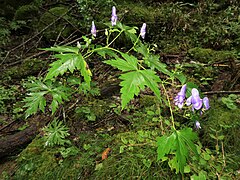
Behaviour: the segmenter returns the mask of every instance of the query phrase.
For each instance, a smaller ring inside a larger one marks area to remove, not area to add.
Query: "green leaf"
[[[63,75],[69,69],[72,74],[76,66],[79,66],[79,56],[75,54],[57,54],[53,56],[56,58],[58,58],[58,60],[50,64],[51,68],[47,71],[49,71],[46,76],[45,80],[50,79],[54,77],[56,77],[60,74]]]
[[[197,151],[197,148],[193,142],[194,141],[197,139],[197,134],[193,132],[191,128],[186,128],[179,131],[176,131],[176,158],[178,165],[178,169],[177,167],[176,171],[178,174],[179,170],[182,175],[184,172],[184,168],[186,164],[186,161],[189,156],[189,149],[194,152],[197,156],[199,155]]]
[[[150,57],[149,56],[149,51],[148,46],[144,44],[141,44],[135,48],[137,52],[141,54],[146,58]]]
[[[122,53],[123,54],[121,54],[124,59],[118,58],[117,58],[114,60],[110,60],[104,61],[105,63],[117,68],[120,70],[124,71],[122,72],[134,70],[138,70],[137,63],[138,63],[138,59],[135,57],[134,56]]]
[[[175,133],[174,133],[169,136],[170,137],[165,136],[159,137],[157,139],[157,147],[158,145],[157,151],[158,155],[157,160],[159,160],[163,158],[166,154],[169,154],[170,150],[174,150],[175,148],[175,141],[176,137]]]
[[[27,109],[25,113],[25,118],[29,117],[31,115],[36,114],[39,108],[42,112],[44,112],[46,104],[46,100],[44,96],[46,93],[47,95],[47,91],[43,91],[41,92],[30,93],[29,92],[28,97],[25,98],[24,101],[26,104],[23,106],[28,108]]]
[[[185,84],[187,79],[185,75],[181,73],[177,73],[173,75],[182,83],[180,84]]]
[[[157,83],[161,81],[159,77],[156,75],[154,71],[150,70],[141,70],[140,72],[142,75],[145,81],[145,85],[149,87],[155,94],[158,98],[159,100],[160,98],[160,91],[158,87],[158,84]]]
[[[44,83],[39,80],[35,80],[31,83],[28,83],[28,87],[30,92],[27,97],[23,100],[25,103],[24,107],[28,107],[25,113],[26,118],[31,115],[36,113],[39,109],[43,112],[44,112],[46,104],[46,100],[44,96],[48,94],[52,96],[52,102],[50,106],[53,114],[56,110],[57,109],[59,104],[63,104],[63,100],[67,101],[69,96],[71,95],[71,89],[63,86],[63,85],[57,83],[53,84],[53,82],[48,80],[44,82]]]
[[[114,57],[115,59],[118,58],[117,54],[113,51],[110,49],[105,48],[103,49],[95,49],[94,52],[96,52],[101,56],[104,58],[106,58],[106,54],[107,55],[111,57]]]
[[[83,58],[81,54],[57,54],[53,56],[58,59],[58,60],[49,65],[52,67],[47,71],[49,71],[46,76],[45,80],[52,79],[53,77],[57,77],[58,75],[62,75],[69,70],[72,74],[75,69],[80,70],[81,75],[83,76],[85,81],[89,86],[90,89],[91,75],[92,77],[91,71],[90,71],[86,62]]]
[[[121,89],[122,109],[124,109],[127,104],[130,100],[134,98],[134,94],[135,95],[137,96],[139,94],[140,90],[143,90],[147,85],[153,91],[158,98],[160,98],[160,91],[159,91],[157,82],[160,82],[160,80],[158,76],[156,76],[154,71],[150,70],[140,70],[136,71],[128,72],[126,73],[121,75],[119,79],[124,80],[119,84],[123,87]]]
[[[88,67],[87,63],[86,62],[83,58],[81,54],[79,57],[78,55],[78,59],[79,61],[77,67],[78,70],[80,70],[80,72],[83,77],[85,82],[86,82],[88,90],[89,88],[90,90],[90,86],[91,78],[92,74],[89,68]]]
[[[46,48],[42,48],[39,50],[44,50],[57,52],[66,53],[73,53],[78,54],[79,50],[79,49],[78,47],[64,46],[55,46],[57,47]]]
[[[68,144],[72,143],[68,140],[64,138],[68,137],[70,134],[68,133],[69,129],[61,122],[63,121],[57,121],[55,118],[47,127],[43,128],[43,130],[45,133],[44,139],[46,140],[45,146],[63,145],[66,143]]]
[[[191,180],[206,180],[207,179],[205,173],[202,171],[200,171],[198,175],[197,177],[197,175],[193,175],[191,176]]]
[[[165,68],[167,67],[166,64],[160,62],[160,57],[157,55],[150,55],[144,58],[144,63],[149,67],[152,69],[156,69],[155,68],[159,71],[171,77],[172,76],[174,75],[169,71]]]

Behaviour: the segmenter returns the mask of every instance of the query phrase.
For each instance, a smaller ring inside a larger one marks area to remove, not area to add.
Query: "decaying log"
[[[25,146],[32,141],[39,132],[39,130],[47,124],[50,120],[50,118],[42,115],[38,115],[36,116],[35,116],[31,119],[28,120],[29,124],[29,127],[24,130],[16,132],[16,133],[8,135],[3,135],[5,136],[0,137],[0,158],[14,154],[18,151],[18,149]]]

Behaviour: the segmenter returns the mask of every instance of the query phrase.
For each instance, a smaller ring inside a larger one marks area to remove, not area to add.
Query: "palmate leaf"
[[[91,76],[92,76],[91,72],[88,68],[86,61],[83,58],[81,54],[76,54],[71,53],[67,54],[57,54],[53,56],[58,59],[58,60],[49,65],[52,67],[49,69],[47,74],[45,80],[52,79],[53,77],[57,77],[58,75],[62,75],[69,70],[72,74],[75,69],[80,70],[81,75],[83,76],[86,83],[89,84],[89,88],[90,86]]]
[[[50,105],[52,113],[53,115],[57,109],[59,105],[59,104],[63,104],[63,100],[67,101],[69,100],[68,97],[70,95],[69,91],[71,90],[68,88],[63,87],[65,86],[60,86],[55,88],[49,93],[51,94],[53,99],[51,105]]]
[[[57,121],[55,118],[47,127],[43,128],[43,130],[45,133],[44,139],[46,140],[45,146],[63,145],[66,144],[64,143],[70,144],[70,141],[65,138],[68,137],[70,135],[68,131],[69,131],[69,128],[66,127],[62,122],[63,121]]]
[[[123,53],[121,54],[124,58],[125,59],[117,58],[113,60],[110,60],[104,61],[105,63],[117,68],[122,71],[125,72],[125,71],[138,70],[137,63],[138,63],[138,59],[135,57],[131,55],[128,55]]]
[[[170,150],[174,150],[175,148],[175,144],[174,144],[176,140],[176,136],[175,133],[174,133],[169,136],[169,137],[165,135],[157,138],[157,146],[158,146],[157,150],[158,156],[157,160],[159,160],[163,158],[166,154],[169,154]]]
[[[23,101],[26,104],[23,106],[28,108],[25,112],[25,116],[26,118],[36,113],[39,109],[43,112],[44,112],[46,104],[46,102],[45,95],[49,95],[52,97],[52,101],[50,106],[52,113],[53,114],[56,110],[58,108],[59,104],[63,104],[63,100],[67,101],[69,96],[71,95],[71,89],[64,86],[58,83],[52,83],[52,81],[48,80],[44,82],[42,82],[39,80],[35,80],[30,84],[29,82],[28,87],[30,92],[28,95]]]
[[[43,112],[44,112],[46,104],[46,100],[44,96],[46,93],[47,95],[47,91],[42,91],[40,92],[33,92],[28,94],[28,95],[29,96],[24,99],[25,105],[23,106],[28,108],[27,109],[25,113],[25,118],[29,117],[30,115],[35,114],[38,110],[39,109]]]
[[[186,128],[181,130],[175,131],[169,136],[164,135],[164,136],[157,138],[157,143],[158,147],[157,151],[158,155],[158,160],[162,159],[165,155],[171,154],[175,154],[175,155],[169,162],[170,167],[176,169],[176,173],[180,173],[183,174],[184,172],[184,168],[186,165],[187,160],[189,156],[189,150],[190,150],[195,153],[196,156],[198,156],[197,148],[194,143],[195,140],[197,140],[197,134],[193,132],[191,128]]]
[[[122,108],[123,110],[127,104],[130,100],[134,98],[134,95],[138,95],[141,89],[142,91],[145,87],[146,86],[150,88],[160,100],[160,92],[158,88],[158,84],[156,83],[160,82],[159,76],[155,75],[155,72],[151,70],[138,70],[136,71],[128,72],[120,76],[120,79],[123,80],[120,84],[122,86],[121,90]]]
[[[106,58],[106,54],[107,55],[111,57],[118,58],[118,56],[113,50],[105,48],[104,49],[100,49],[101,47],[102,46],[98,46],[98,48],[93,51],[97,53],[104,58]]]
[[[149,56],[144,58],[144,61],[147,66],[153,69],[156,69],[161,72],[171,77],[172,76],[174,75],[169,71],[165,68],[167,67],[166,64],[160,62],[160,57],[157,55],[149,55]]]
[[[79,52],[79,48],[78,47],[64,46],[55,46],[57,47],[45,48],[41,48],[41,50],[54,51],[54,52],[67,53],[73,53],[77,54]]]

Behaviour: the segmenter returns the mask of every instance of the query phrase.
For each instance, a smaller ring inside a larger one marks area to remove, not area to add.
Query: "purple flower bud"
[[[146,23],[143,23],[142,28],[141,26],[140,34],[143,39],[145,38],[146,30]]]
[[[111,20],[112,26],[116,25],[118,17],[117,19],[116,9],[114,5],[112,8],[112,15]]]
[[[196,129],[201,129],[200,123],[197,121],[196,120],[195,125]]]
[[[200,98],[198,90],[195,88],[193,88],[191,92],[192,94],[187,100],[186,102],[187,106],[192,105],[192,110],[193,112],[195,108],[197,110],[201,109],[202,105],[202,99]]]
[[[174,100],[175,101],[175,105],[176,105],[181,109],[183,107],[184,103],[185,96],[186,90],[186,86],[187,88],[186,84],[184,85],[183,85],[180,91],[177,95]]]
[[[94,23],[94,21],[92,21],[91,33],[95,38],[96,36],[96,27]]]
[[[210,100],[206,97],[203,98],[204,109],[207,110],[210,108],[209,101]]]

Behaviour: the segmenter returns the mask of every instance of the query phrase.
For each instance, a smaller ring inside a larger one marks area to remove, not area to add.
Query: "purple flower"
[[[209,101],[210,100],[206,97],[203,98],[204,109],[207,110],[210,108]]]
[[[141,26],[140,34],[143,39],[145,38],[146,30],[146,23],[143,23],[142,28]]]
[[[185,96],[186,90],[186,86],[187,88],[186,84],[184,85],[183,85],[180,91],[177,95],[174,100],[175,101],[175,105],[176,105],[181,109],[183,107],[184,103]]]
[[[195,125],[196,129],[201,129],[200,123],[197,121],[196,120]]]
[[[112,8],[112,15],[111,20],[112,26],[116,25],[117,21],[117,18],[118,20],[116,13],[116,9],[114,5]]]
[[[94,21],[92,21],[91,33],[95,38],[96,36],[96,27],[94,23]]]
[[[193,88],[191,92],[192,94],[187,100],[186,102],[187,106],[192,105],[192,109],[194,112],[194,109],[198,110],[201,109],[202,105],[202,99],[200,98],[198,90],[195,88]]]

